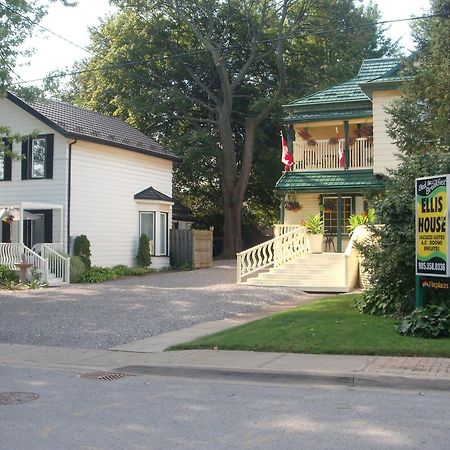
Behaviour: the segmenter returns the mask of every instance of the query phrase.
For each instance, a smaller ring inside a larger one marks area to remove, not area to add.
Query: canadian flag
[[[282,143],[282,155],[281,160],[284,165],[285,163],[285,171],[288,171],[290,168],[294,163],[291,155],[288,148],[286,139],[282,132],[280,132]]]
[[[343,141],[341,140],[339,140],[339,167],[346,167],[346,162],[345,151],[344,147],[345,145]],[[338,139],[339,139],[338,127],[335,127],[337,140]]]

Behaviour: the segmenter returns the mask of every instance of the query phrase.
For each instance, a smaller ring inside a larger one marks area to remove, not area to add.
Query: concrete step
[[[244,284],[256,286],[266,286],[289,287],[298,287],[302,290],[308,292],[325,292],[336,293],[349,292],[352,290],[346,286],[335,284],[327,286],[322,283],[309,284],[302,281],[290,280],[291,281],[277,280],[265,280],[257,278],[247,280]]]
[[[314,292],[349,292],[351,289],[346,286],[346,268],[344,255],[339,253],[323,253],[321,254],[312,254],[300,257],[283,265],[258,274],[258,276],[247,279],[246,284],[266,286],[275,286],[298,287],[305,291]]]
[[[48,276],[47,283],[49,287],[57,287],[61,286],[65,284],[63,279],[61,278],[56,277],[54,274],[48,274]]]

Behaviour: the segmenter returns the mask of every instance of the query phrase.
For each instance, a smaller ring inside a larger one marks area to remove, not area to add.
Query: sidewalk
[[[322,355],[202,350],[163,352],[139,352],[133,351],[72,349],[61,347],[52,347],[0,344],[0,365],[49,368],[81,373],[94,372],[121,372],[126,374],[179,376],[201,378],[243,379],[251,381],[263,381],[281,383],[307,383],[364,387],[385,387],[426,390],[450,390],[450,359],[442,358],[415,358],[337,355]]]

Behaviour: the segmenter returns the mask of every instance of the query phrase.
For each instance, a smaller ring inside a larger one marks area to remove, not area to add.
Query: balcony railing
[[[308,145],[306,141],[298,141],[294,142],[294,170],[312,170],[339,169],[339,148],[340,144],[330,144],[328,140],[317,140],[315,145]],[[349,156],[348,167],[352,169],[361,168],[369,168],[373,167],[373,145],[372,141],[365,138],[357,138],[353,144],[349,145]]]

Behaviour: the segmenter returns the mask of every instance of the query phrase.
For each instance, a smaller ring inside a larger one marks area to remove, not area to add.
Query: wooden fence
[[[170,232],[170,255],[171,265],[177,267],[188,266],[193,269],[211,267],[213,259],[213,231],[207,230],[188,230],[172,229]]]

